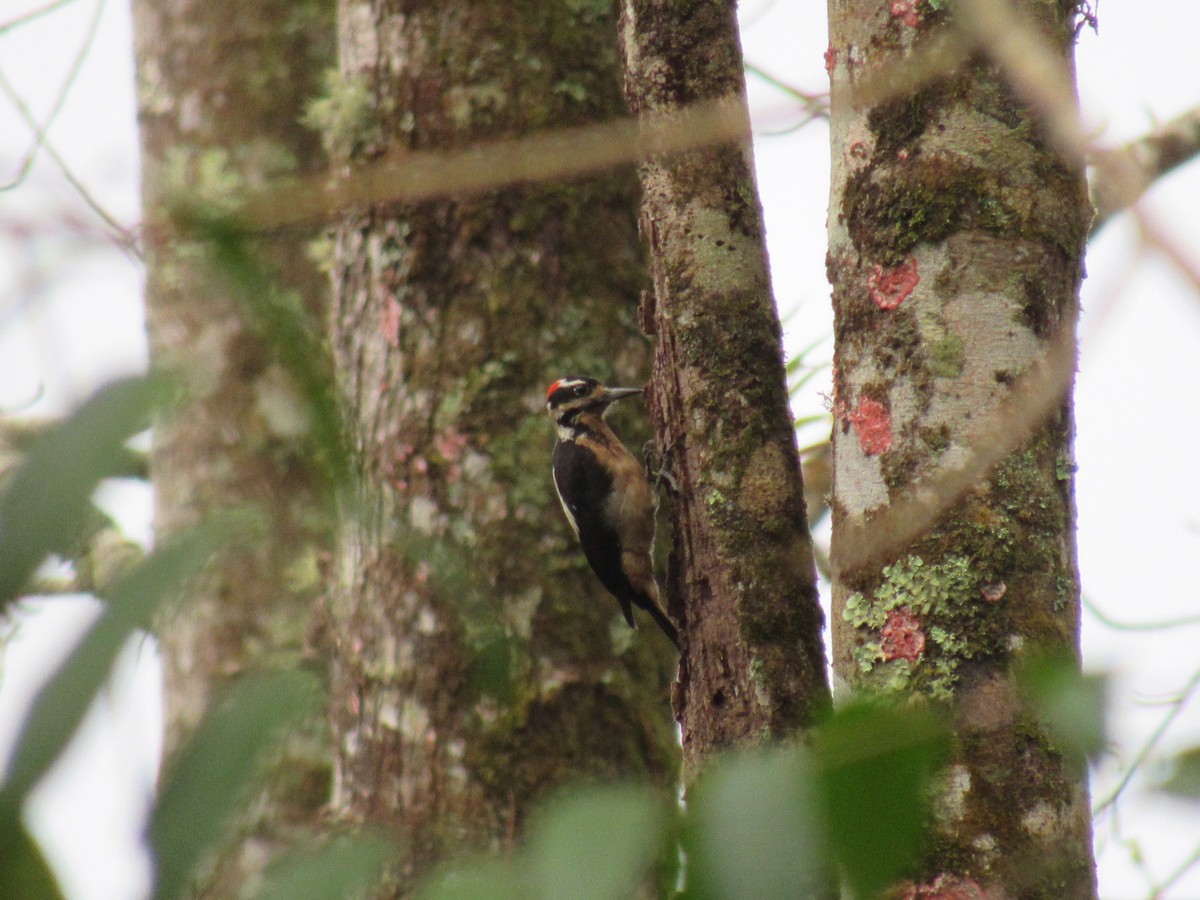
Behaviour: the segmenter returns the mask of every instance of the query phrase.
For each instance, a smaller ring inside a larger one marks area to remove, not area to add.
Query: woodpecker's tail
[[[675,626],[657,604],[653,602],[638,603],[642,608],[646,610],[678,650],[679,646],[678,632]]]

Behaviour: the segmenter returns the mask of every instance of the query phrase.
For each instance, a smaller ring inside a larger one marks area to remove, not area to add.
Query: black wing
[[[607,590],[617,598],[628,624],[635,628],[631,607],[631,588],[621,569],[621,548],[618,533],[605,522],[603,504],[612,489],[612,479],[590,450],[575,441],[558,441],[553,452],[553,476],[560,499],[576,531],[588,563]]]

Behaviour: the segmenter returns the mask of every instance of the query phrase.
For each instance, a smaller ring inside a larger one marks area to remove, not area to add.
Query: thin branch
[[[999,65],[1012,88],[1036,112],[1051,143],[1065,160],[1082,165],[1087,157],[1089,141],[1080,119],[1073,87],[1074,81],[1061,54],[1055,52],[1043,35],[1032,27],[1008,0],[959,0],[955,7],[955,22],[960,24],[977,49]]]
[[[303,178],[267,188],[251,197],[245,206],[245,221],[251,229],[268,229],[311,221],[328,221],[340,212],[372,205],[425,199],[438,196],[475,194],[513,184],[536,183],[579,177],[617,165],[638,162],[656,154],[671,154],[734,141],[746,140],[750,133],[744,96],[734,95],[714,101],[698,104],[681,111],[647,113],[639,118],[627,117],[604,123],[550,131],[521,138],[498,140],[462,149],[392,153],[380,160],[351,167],[346,174]]]
[[[42,6],[21,14],[15,18],[0,24],[0,35],[24,25],[69,4],[75,0],[55,0]]]
[[[944,511],[970,490],[1000,462],[1023,443],[1039,422],[1062,402],[1076,368],[1075,319],[1071,318],[1063,322],[1041,358],[1014,381],[1006,397],[984,416],[968,438],[966,459],[957,459],[912,484],[904,497],[861,524],[843,524],[832,560],[834,571],[840,573],[853,570],[873,560],[882,559],[910,544],[930,527]]]
[[[0,186],[0,190],[8,190],[20,184],[28,174],[39,150],[44,152],[83,201],[111,230],[111,238],[123,249],[139,260],[142,254],[134,234],[104,208],[46,137],[49,128],[63,106],[94,40],[106,0],[98,0],[85,39],[59,92],[49,114],[40,124],[28,106],[0,71],[0,89],[11,101],[21,117],[34,134],[34,142],[17,173],[9,183]]]
[[[1126,622],[1112,618],[1097,607],[1085,594],[1081,599],[1083,606],[1099,621],[1106,626],[1115,630],[1130,631],[1149,631],[1164,630],[1195,625],[1200,625],[1200,616],[1192,616],[1154,622]]]
[[[1106,175],[1111,165],[1098,165],[1090,181],[1090,193],[1097,212],[1091,230],[1092,236],[1114,216],[1136,202],[1158,179],[1200,155],[1200,106],[1193,108],[1150,132],[1118,148],[1096,151],[1093,159],[1109,161],[1116,157],[1126,161],[1132,176],[1129,181],[1115,184]]]
[[[1190,697],[1200,683],[1200,671],[1197,671],[1181,691],[1177,701],[1163,717],[1159,724],[1145,742],[1116,785],[1106,798],[1094,806],[1092,812],[1093,818],[1116,802],[1128,785],[1133,776],[1146,761],[1170,726],[1182,711]]]
[[[7,183],[0,186],[0,191],[12,189],[24,181],[32,167],[38,152],[44,146],[46,134],[63,107],[95,39],[106,0],[97,0],[85,37],[77,52],[49,111],[41,123],[37,122],[26,104],[5,77],[0,72],[0,86],[34,132],[34,140],[15,176]]]
[[[743,65],[746,73],[752,75],[794,99],[799,101],[811,118],[829,118],[829,92],[820,92],[812,93],[804,91],[767,72],[754,64],[748,62]]]
[[[1200,862],[1200,844],[1165,878],[1156,885],[1151,900],[1157,900],[1172,886]]]

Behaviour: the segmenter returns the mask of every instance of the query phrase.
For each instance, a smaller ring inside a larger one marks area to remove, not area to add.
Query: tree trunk
[[[242,194],[268,179],[314,169],[321,163],[318,138],[297,123],[304,103],[331,55],[333,15],[330,3],[137,2],[133,4],[142,150],[147,272],[146,300],[152,367],[179,374],[185,395],[171,417],[156,427],[150,465],[156,498],[155,525],[159,541],[217,511],[250,511],[259,524],[253,538],[226,552],[193,589],[180,614],[162,625],[160,646],[165,670],[167,753],[175,751],[228,679],[243,672],[294,665],[302,653],[309,608],[317,592],[316,566],[330,539],[328,504],[304,429],[303,401],[232,295],[227,274],[213,270],[200,243],[172,230],[171,205],[183,201],[233,210]],[[208,888],[215,896],[237,896],[261,868],[274,844],[294,828],[313,824],[328,795],[330,765],[325,726],[315,721],[293,737],[258,802],[240,850],[226,856]],[[290,230],[254,245],[278,269],[280,284],[315,315],[326,306],[327,284],[305,255],[309,233]]]
[[[674,508],[674,543],[668,583],[669,611],[680,624],[684,644],[675,709],[682,725],[685,764],[690,774],[715,750],[790,734],[809,724],[829,705],[812,553],[781,349],[781,330],[774,307],[748,133],[741,55],[733,2],[711,2],[684,8],[665,2],[625,2],[621,22],[627,97],[635,114],[675,113],[694,103],[730,99],[732,114],[746,118],[745,140],[652,159],[642,166],[642,230],[650,245],[654,289],[643,318],[656,343],[652,412]]]
[[[507,846],[519,834],[533,802],[568,780],[589,776],[646,778],[669,787],[679,765],[665,689],[675,669],[671,647],[655,630],[628,631],[615,604],[588,570],[554,498],[549,468],[554,432],[544,410],[545,384],[569,371],[636,385],[647,364],[648,348],[638,332],[636,308],[645,270],[637,239],[633,172],[624,170],[563,185],[505,188],[485,195],[374,208],[347,218],[335,233],[332,331],[338,378],[360,477],[359,497],[342,528],[327,633],[333,664],[337,812],[351,820],[392,824],[406,842],[406,863],[392,891],[407,893],[414,878],[451,849]],[[341,74],[325,112],[332,144],[353,160],[391,154],[402,166],[404,151],[461,147],[469,141],[613,118],[621,110],[613,19],[596,5],[453,1],[427,9],[343,0]]]
[[[1090,217],[1081,167],[1064,162],[1043,138],[1043,128],[994,64],[963,51],[925,54],[940,39],[956,40],[950,15],[915,4],[830,0],[830,67],[833,89],[829,272],[835,310],[833,608],[835,673],[840,684],[949,706],[959,747],[948,771],[932,842],[919,873],[926,889],[975,886],[1008,897],[1091,898],[1095,893],[1084,764],[1061,753],[1017,695],[1012,668],[1036,646],[1077,653],[1079,600],[1074,534],[1072,415],[1067,374],[1054,386],[1052,403],[1037,408],[1029,390],[1045,370],[1070,371],[1083,249]],[[1002,408],[1033,421],[987,473],[964,490],[948,489],[942,475],[966,470],[994,447],[979,443],[982,433],[1010,439],[992,420]],[[1063,59],[1071,60],[1075,2],[1020,4]],[[914,73],[905,62],[951,58],[958,60],[946,74],[925,75],[915,90],[867,99],[854,95],[866,82],[899,84]],[[897,546],[884,515],[903,505],[936,508],[940,491],[950,491],[936,516]],[[877,77],[895,66],[895,78]]]

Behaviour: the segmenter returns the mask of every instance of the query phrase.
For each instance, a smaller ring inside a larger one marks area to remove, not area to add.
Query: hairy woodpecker
[[[627,623],[636,629],[632,606],[645,610],[678,648],[678,631],[661,608],[651,562],[654,527],[654,503],[645,470],[603,419],[613,401],[641,393],[641,388],[608,388],[591,378],[570,376],[555,381],[547,390],[547,409],[557,428],[552,470],[555,486],[565,514],[582,547],[589,565],[609,592],[617,598]]]

